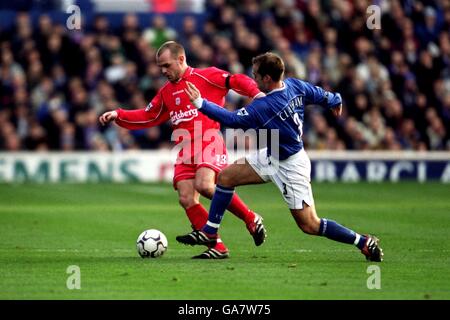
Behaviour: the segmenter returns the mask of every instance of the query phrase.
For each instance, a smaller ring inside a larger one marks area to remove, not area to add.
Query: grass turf
[[[238,192],[247,203],[264,217],[268,235],[266,243],[257,248],[242,222],[230,214],[225,215],[220,234],[230,250],[230,260],[198,261],[189,258],[203,251],[205,247],[189,247],[176,243],[174,236],[188,232],[190,228],[184,212],[178,205],[176,193],[169,184],[6,184],[0,185],[0,299],[450,299],[450,195],[448,185],[407,183],[395,184],[314,184],[313,188],[319,216],[332,219],[361,233],[372,233],[379,236],[385,253],[385,262],[379,263],[381,278],[381,289],[367,289],[368,267],[375,263],[368,263],[355,247],[334,242],[324,238],[309,236],[300,232],[276,188],[271,184],[238,188]],[[136,253],[135,242],[140,232],[153,227],[164,232],[169,240],[169,249],[161,259],[141,259]],[[81,272],[81,290],[68,290],[65,283],[70,275],[66,271],[70,265],[79,265]]]

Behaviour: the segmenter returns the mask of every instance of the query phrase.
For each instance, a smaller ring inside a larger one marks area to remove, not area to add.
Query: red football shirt
[[[220,124],[200,112],[193,106],[184,90],[187,86],[186,81],[193,83],[201,93],[202,97],[221,106],[225,104],[225,97],[230,88],[242,95],[253,98],[260,93],[255,81],[246,75],[239,74],[231,75],[229,72],[213,67],[198,69],[189,66],[179,81],[175,83],[167,82],[158,92],[151,102],[146,108],[137,110],[127,110],[117,109],[118,116],[115,121],[119,125],[128,129],[141,129],[159,125],[170,119],[174,129],[184,129],[189,131],[191,139],[194,137],[194,126],[197,128],[195,133],[203,134],[207,129],[220,129]],[[198,131],[201,126],[201,132]]]

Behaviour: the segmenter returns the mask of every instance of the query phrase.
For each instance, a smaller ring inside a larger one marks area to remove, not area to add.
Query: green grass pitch
[[[247,203],[264,217],[268,235],[266,242],[260,247],[255,246],[243,223],[228,212],[222,224],[221,235],[230,250],[230,258],[226,260],[198,261],[189,258],[205,248],[183,246],[175,241],[176,235],[188,232],[190,227],[184,212],[178,205],[176,194],[170,184],[4,184],[0,185],[0,299],[277,299],[450,299],[450,187],[446,185],[432,183],[366,184],[325,184],[313,183],[313,189],[319,216],[335,220],[361,233],[371,232],[380,237],[386,260],[379,264],[381,289],[368,289],[367,282],[373,274],[367,271],[371,265],[355,247],[304,234],[298,229],[279,193],[272,184],[238,188],[238,192]],[[164,232],[169,240],[169,249],[163,257],[155,259],[142,259],[137,255],[135,241],[141,231],[154,227]],[[80,266],[81,289],[69,290],[66,285],[68,277],[67,268],[72,265]],[[209,201],[204,202],[209,209]]]

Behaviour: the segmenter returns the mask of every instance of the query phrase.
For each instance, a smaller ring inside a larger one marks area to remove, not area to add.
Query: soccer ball
[[[150,229],[145,231],[140,234],[137,240],[137,250],[139,254],[142,258],[155,258],[163,255],[166,250],[168,246],[168,242],[166,237],[163,233],[158,230],[154,229]]]

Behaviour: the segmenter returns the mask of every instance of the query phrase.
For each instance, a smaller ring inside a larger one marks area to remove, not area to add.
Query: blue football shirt
[[[283,81],[283,87],[267,93],[265,97],[254,99],[251,104],[234,112],[231,112],[211,102],[204,99],[200,111],[211,118],[231,128],[278,130],[279,138],[279,149],[277,153],[272,147],[269,139],[268,143],[268,155],[274,155],[283,160],[300,151],[303,147],[302,137],[303,133],[304,111],[306,105],[313,104],[320,105],[326,108],[331,109],[339,106],[343,102],[339,93],[332,93],[310,83],[293,78],[288,78]]]

